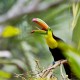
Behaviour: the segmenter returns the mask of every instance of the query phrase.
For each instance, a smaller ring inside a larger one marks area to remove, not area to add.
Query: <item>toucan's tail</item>
[[[68,63],[64,63],[64,65],[63,63],[65,71],[69,78],[71,78],[71,69]]]
[[[65,71],[68,76],[68,78],[74,80],[78,80],[78,79],[71,70],[71,68],[69,64],[67,63],[62,64],[64,65],[64,67]]]

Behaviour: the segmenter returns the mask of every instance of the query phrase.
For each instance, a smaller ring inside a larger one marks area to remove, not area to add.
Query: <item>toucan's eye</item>
[[[51,31],[51,28],[49,28],[48,31]]]

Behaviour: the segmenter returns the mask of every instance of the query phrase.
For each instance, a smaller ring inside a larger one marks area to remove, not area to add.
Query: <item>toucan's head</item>
[[[42,20],[38,18],[33,18],[32,21],[38,24],[41,28],[42,29],[38,28],[38,30],[31,30],[33,31],[30,33],[34,33],[43,35],[47,36],[45,35],[50,35],[48,36],[52,35],[52,31],[50,27]]]
[[[57,41],[53,38],[52,33],[52,31],[50,27],[42,20],[38,18],[33,18],[32,21],[37,23],[41,28],[40,30],[38,27],[38,30],[32,30],[32,33],[41,34],[45,36],[46,41],[48,45],[51,49],[56,48],[58,45]]]

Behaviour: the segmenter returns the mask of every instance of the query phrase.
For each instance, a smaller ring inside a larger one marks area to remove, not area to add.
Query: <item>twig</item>
[[[15,72],[15,77],[17,78],[21,78],[23,80],[27,80],[22,76],[25,74],[16,74]]]
[[[62,69],[62,64],[60,64],[60,69],[61,75],[63,79],[64,80],[65,80],[65,79]]]
[[[39,64],[39,61],[37,60],[35,60],[36,64],[36,68],[41,72],[42,72],[41,68]]]
[[[68,75],[64,75],[62,67],[63,66],[61,62],[60,66],[60,70],[61,74],[63,80],[69,80]]]
[[[57,61],[54,65],[51,65],[46,69],[42,71],[43,72],[37,75],[40,76],[42,78],[43,78],[49,75],[50,71],[51,73],[53,69],[54,69],[61,64],[67,63],[67,60],[61,60]]]
[[[67,63],[67,60],[61,60],[57,61],[54,65],[49,68],[49,70],[52,69],[54,69],[61,64]]]

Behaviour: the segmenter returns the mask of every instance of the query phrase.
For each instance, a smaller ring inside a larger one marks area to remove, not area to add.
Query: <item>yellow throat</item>
[[[47,43],[50,48],[53,49],[57,47],[58,45],[57,41],[53,38],[52,33],[52,31],[50,29],[45,37],[46,39],[46,41]]]

